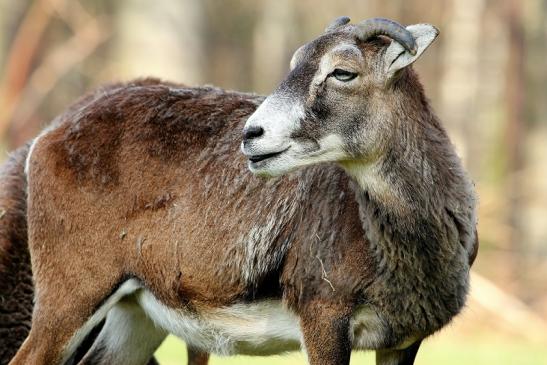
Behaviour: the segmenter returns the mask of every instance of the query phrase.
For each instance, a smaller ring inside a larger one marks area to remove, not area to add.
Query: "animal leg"
[[[52,284],[38,281],[36,288],[37,298],[34,310],[31,328],[29,335],[9,365],[45,365],[64,364],[71,356],[91,330],[100,323],[110,309],[123,297],[133,292],[139,288],[139,284],[134,278],[123,283],[112,293],[113,285],[91,285],[71,280],[67,277],[65,281],[57,280]]]
[[[207,365],[208,363],[209,358],[209,354],[205,352],[202,352],[193,348],[189,347],[187,348],[188,358],[188,365]]]
[[[167,335],[165,331],[155,326],[151,319],[147,316],[137,303],[133,297],[128,297],[123,299],[119,302],[108,312],[104,326],[91,348],[79,364],[82,365],[105,365],[109,364],[142,365],[149,364],[155,351]]]
[[[376,351],[376,364],[379,365],[413,365],[413,364],[421,343],[421,340],[416,342],[407,348],[402,350],[380,350]]]
[[[349,324],[350,318],[348,308],[330,303],[325,304],[321,303],[315,303],[307,306],[304,311],[300,313],[301,327],[304,339],[304,344],[308,359],[310,365],[348,365],[350,361],[351,349],[351,344],[349,336]]]

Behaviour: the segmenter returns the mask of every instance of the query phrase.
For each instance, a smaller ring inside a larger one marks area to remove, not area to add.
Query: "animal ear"
[[[389,80],[400,70],[415,62],[436,38],[440,31],[435,27],[429,24],[418,24],[408,26],[406,28],[414,37],[416,45],[416,52],[413,54],[404,48],[401,44],[396,41],[392,41],[388,47],[384,55],[384,59],[385,71]]]

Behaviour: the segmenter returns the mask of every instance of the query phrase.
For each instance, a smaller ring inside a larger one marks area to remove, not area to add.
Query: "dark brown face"
[[[291,60],[290,73],[274,92],[268,96],[246,123],[242,151],[249,159],[249,168],[254,173],[265,176],[276,176],[306,165],[322,162],[335,162],[357,160],[369,160],[378,154],[382,144],[390,139],[391,129],[385,117],[386,107],[382,103],[386,100],[382,96],[388,78],[395,74],[389,68],[404,59],[405,51],[397,42],[379,41],[372,43],[357,38],[354,25],[347,25],[323,35],[298,49]],[[403,67],[414,61],[424,49],[418,49],[418,54],[411,56],[411,62],[404,63]]]

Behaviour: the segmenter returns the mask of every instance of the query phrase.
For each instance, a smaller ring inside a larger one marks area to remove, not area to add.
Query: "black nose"
[[[258,126],[251,126],[249,127],[244,129],[244,133],[243,137],[244,141],[247,141],[262,136],[264,132],[263,128]]]

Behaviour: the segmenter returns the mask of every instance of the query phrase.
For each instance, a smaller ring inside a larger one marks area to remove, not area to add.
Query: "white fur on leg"
[[[105,301],[86,322],[74,335],[66,347],[63,353],[62,361],[63,365],[74,353],[78,347],[93,328],[99,324],[105,317],[110,309],[124,297],[133,293],[140,288],[140,283],[134,279],[129,279],[122,284],[117,290],[108,297]]]
[[[166,337],[167,333],[154,325],[135,301],[133,297],[129,297],[120,301],[108,312],[105,324],[93,345],[82,361],[83,364],[91,364],[95,365],[106,364],[143,365],[147,364],[150,359],[157,348]]]

